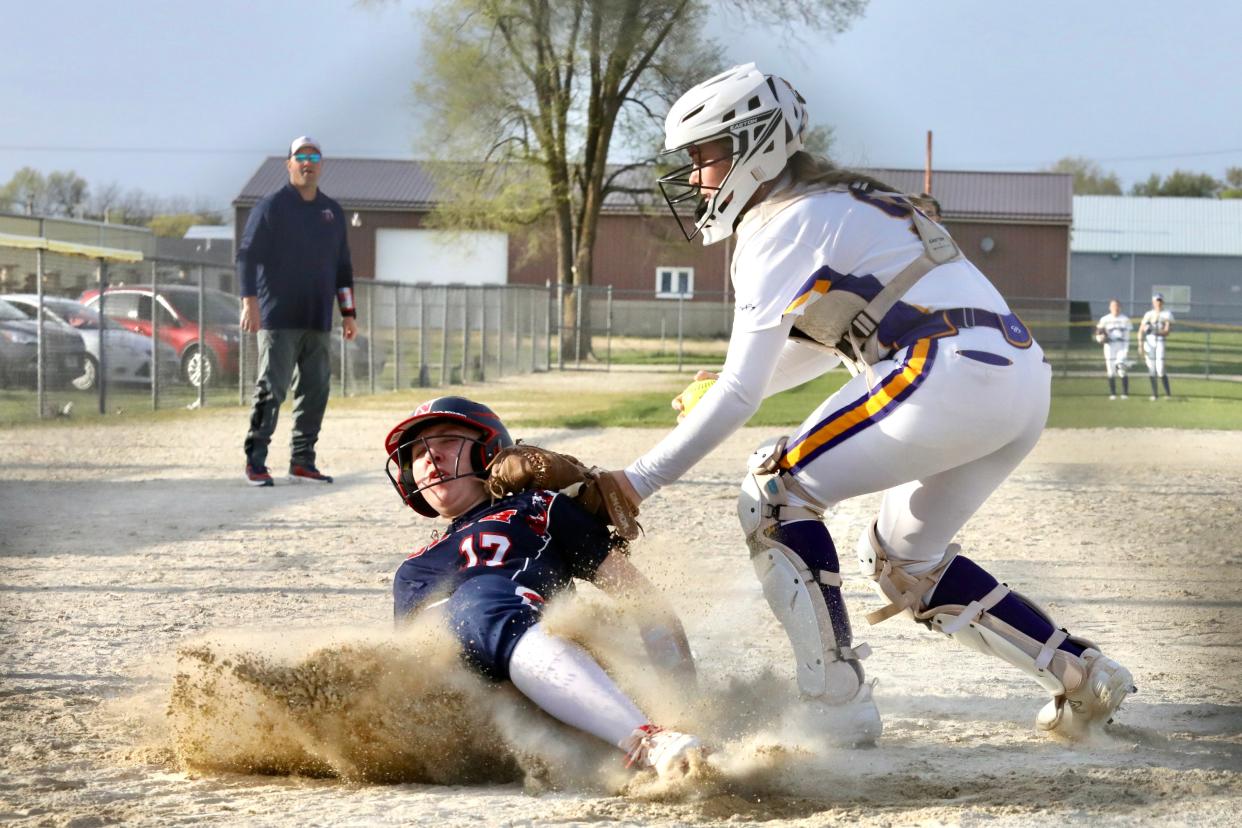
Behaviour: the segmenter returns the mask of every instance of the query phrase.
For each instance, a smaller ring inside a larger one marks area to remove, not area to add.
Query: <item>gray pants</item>
[[[332,336],[330,331],[288,329],[284,330],[260,330],[257,335],[259,352],[258,374],[250,418],[250,424],[244,446],[248,462],[253,466],[265,466],[270,442],[276,427],[279,409],[293,384],[293,424],[290,459],[291,465],[314,466],[315,449],[330,391],[330,351]]]

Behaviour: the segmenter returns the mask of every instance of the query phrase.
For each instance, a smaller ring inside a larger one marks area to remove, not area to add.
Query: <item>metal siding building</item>
[[[934,192],[943,209],[945,224],[967,254],[1007,296],[1065,299],[1068,283],[1069,239],[1072,210],[1072,177],[1066,174],[937,171],[933,180]],[[639,169],[629,175],[653,187],[647,209],[641,211],[632,201],[609,197],[601,214],[594,260],[594,285],[613,285],[620,297],[657,301],[657,269],[667,267],[693,270],[693,302],[728,302],[728,263],[732,248],[730,240],[705,248],[698,239],[688,244],[654,189],[655,174]],[[361,278],[376,277],[378,230],[417,230],[437,201],[434,182],[424,165],[417,161],[326,158],[320,183],[324,192],[338,201],[352,220],[348,233],[356,274]],[[540,284],[555,278],[555,258],[551,242],[541,240],[537,248],[512,237],[509,242],[508,282]],[[259,199],[288,182],[284,158],[266,158],[234,202],[236,227],[239,240],[250,210]],[[864,171],[905,192],[922,192],[923,170],[875,169]],[[412,274],[402,280],[448,282],[452,274]],[[551,239],[551,225],[538,235]]]
[[[1128,315],[1142,314],[1149,306],[1152,293],[1157,289],[1166,293],[1166,303],[1173,312],[1195,320],[1242,323],[1242,200],[1105,196],[1075,196],[1074,202],[1074,228],[1071,246],[1070,299],[1089,302],[1093,316],[1104,314],[1110,298],[1118,298]]]

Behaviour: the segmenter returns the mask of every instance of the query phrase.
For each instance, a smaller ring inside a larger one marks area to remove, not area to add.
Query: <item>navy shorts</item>
[[[513,581],[508,575],[484,574],[465,579],[443,605],[451,628],[461,644],[465,659],[477,670],[493,680],[502,681],[509,678],[508,665],[513,649],[520,638],[528,629],[540,620],[543,596]]]

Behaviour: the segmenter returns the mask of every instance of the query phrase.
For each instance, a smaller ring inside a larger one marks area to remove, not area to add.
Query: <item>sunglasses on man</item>
[[[298,153],[292,157],[299,162],[304,162],[319,163],[323,156],[319,153]]]

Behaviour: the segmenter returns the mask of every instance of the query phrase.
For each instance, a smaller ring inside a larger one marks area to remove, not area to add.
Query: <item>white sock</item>
[[[510,679],[515,687],[550,715],[563,722],[619,747],[631,735],[635,728],[648,723],[648,719],[603,670],[586,650],[574,643],[545,633],[540,623],[526,631],[514,648],[509,663]]]

